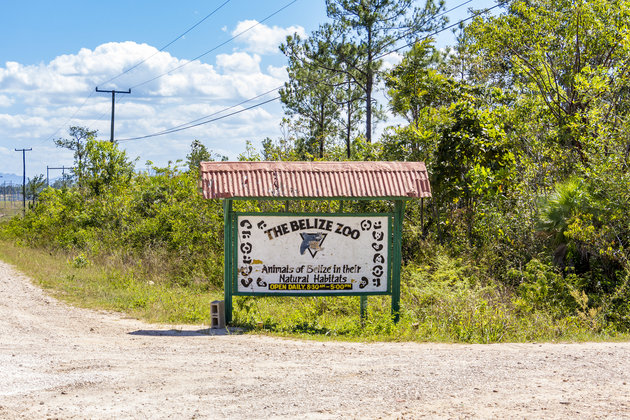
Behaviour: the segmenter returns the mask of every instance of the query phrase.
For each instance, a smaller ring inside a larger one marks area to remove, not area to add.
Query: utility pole
[[[25,215],[26,207],[26,181],[25,160],[25,152],[30,151],[32,151],[32,147],[28,149],[15,149],[15,151],[21,151],[23,155],[23,190],[22,188],[23,196],[23,211]]]
[[[111,119],[110,140],[113,144],[114,140],[114,124],[115,104],[115,95],[116,93],[125,94],[129,94],[131,93],[131,89],[126,90],[128,91],[105,90],[101,90],[100,91],[98,87],[96,87],[96,92],[100,92],[111,93],[112,97],[112,104]]]
[[[67,169],[70,170],[75,168],[71,167],[66,168],[65,166],[59,167],[51,167],[47,166],[46,185],[49,186],[49,171],[52,170],[62,170],[62,178],[65,174],[65,170]]]

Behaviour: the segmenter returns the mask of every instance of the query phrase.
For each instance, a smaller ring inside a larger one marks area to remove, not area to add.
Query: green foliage
[[[102,193],[108,188],[115,189],[124,188],[130,183],[134,168],[134,164],[127,159],[126,152],[119,150],[115,143],[107,141],[101,141],[93,139],[88,139],[85,145],[85,154],[82,162],[75,162],[75,173],[77,176],[79,185],[87,189],[87,193],[91,195],[97,196]]]
[[[423,265],[409,264],[402,271],[401,319],[398,324],[393,323],[387,298],[369,296],[368,317],[363,323],[359,318],[359,299],[355,297],[271,298],[235,297],[235,324],[255,330],[284,335],[302,335],[351,339],[445,341],[490,343],[495,342],[539,340],[564,340],[593,338],[604,334],[598,308],[590,308],[583,295],[573,298],[569,287],[561,287],[562,279],[552,268],[533,262],[527,269],[523,280],[534,284],[525,286],[511,299],[512,295],[498,284],[482,277],[482,271],[461,258],[453,258],[440,249],[432,249],[424,257]],[[553,296],[557,289],[568,304],[566,312],[557,311],[553,303],[540,296]],[[536,290],[537,282],[547,285],[544,293]],[[535,294],[538,304],[529,301],[529,294]],[[550,281],[559,287],[549,287]]]
[[[81,268],[85,267],[89,265],[89,261],[85,253],[81,252],[76,256],[72,259],[72,266],[75,268]]]
[[[430,112],[431,108],[450,103],[454,92],[452,79],[439,72],[436,68],[442,58],[437,50],[432,45],[432,39],[415,43],[409,51],[405,53],[403,60],[386,75],[386,85],[389,89],[390,105],[394,113],[404,117],[412,126],[417,127],[421,119],[421,114]]]
[[[280,91],[280,96],[288,116],[293,118],[291,124],[293,131],[297,134],[296,147],[302,161],[308,156],[323,158],[326,144],[331,142],[338,135],[338,120],[340,113],[340,103],[343,99],[343,91],[335,89],[335,85],[341,83],[342,79],[336,65],[332,50],[335,42],[333,28],[329,25],[324,25],[304,41],[297,35],[287,37],[286,42],[280,46],[281,51],[288,57],[288,72],[289,80]]]
[[[573,162],[590,160],[584,151],[585,139],[598,132],[598,123],[617,124],[615,120],[619,113],[625,114],[627,107],[628,67],[627,58],[630,46],[626,23],[630,15],[630,2],[623,0],[611,2],[607,0],[554,1],[546,0],[534,2],[519,0],[508,3],[507,13],[497,16],[477,19],[467,30],[472,49],[481,55],[495,76],[511,82],[513,88],[525,94],[537,94],[544,100],[544,106],[559,126],[556,141],[569,149],[570,153],[564,156]]]
[[[202,284],[193,284],[183,287],[170,281],[169,272],[162,271],[150,273],[144,272],[137,259],[127,259],[120,255],[103,256],[90,259],[82,252],[68,256],[65,252],[59,252],[18,247],[8,242],[3,242],[0,251],[2,259],[17,266],[51,294],[61,300],[83,307],[119,311],[150,322],[177,323],[209,323],[210,304],[219,297],[218,291],[205,289]]]
[[[519,309],[529,311],[534,310],[545,310],[555,312],[561,315],[566,315],[571,313],[577,308],[571,294],[575,287],[576,279],[575,275],[564,278],[557,269],[536,259],[532,259],[526,265],[522,271],[514,269],[510,271],[509,275],[515,278],[514,283],[518,284],[518,297],[516,303]]]
[[[40,194],[46,186],[46,180],[43,174],[39,174],[34,177],[29,179],[26,185],[26,198],[34,204]]]
[[[197,173],[181,172],[177,167],[153,168],[154,175],[133,173],[131,164],[114,143],[91,140],[86,141],[81,168],[77,171],[79,182],[75,187],[60,189],[48,188],[41,193],[38,204],[22,218],[14,218],[4,228],[4,233],[36,247],[64,250],[72,253],[79,252],[81,259],[105,258],[109,255],[122,255],[124,259],[135,260],[148,271],[163,271],[172,275],[171,282],[181,284],[204,284],[208,287],[220,284],[222,277],[222,212],[220,202],[202,199],[197,186]]]
[[[247,140],[246,143],[245,151],[238,156],[238,160],[241,161],[258,161],[262,160],[261,156],[253,145],[251,141]]]
[[[300,157],[293,144],[293,143],[283,138],[279,139],[275,141],[268,137],[262,141],[262,156],[264,161],[295,161],[300,160]]]
[[[445,24],[445,18],[437,16],[443,7],[443,2],[426,1],[424,7],[415,7],[412,1],[371,0],[367,1],[345,0],[326,0],[327,15],[332,22],[323,24],[306,39],[291,34],[280,47],[288,59],[288,81],[280,93],[287,114],[291,119],[289,124],[295,134],[296,151],[300,159],[326,158],[326,147],[335,147],[336,140],[342,140],[345,145],[345,158],[350,160],[352,139],[363,135],[367,143],[371,143],[375,120],[383,119],[383,113],[376,101],[375,93],[379,85],[383,62],[382,57],[394,50],[399,40],[416,38]],[[357,126],[363,119],[365,128],[362,134]]]
[[[204,144],[195,139],[191,145],[191,150],[187,157],[186,163],[188,168],[189,172],[199,171],[199,167],[201,162],[205,161],[209,161],[213,160],[211,154],[208,150]]]
[[[90,130],[85,127],[71,126],[68,131],[70,139],[59,138],[54,141],[55,146],[68,149],[74,152],[74,156],[75,166],[74,171],[80,168],[83,168],[86,151],[86,146],[88,141],[96,139],[97,131],[95,130]]]
[[[421,212],[418,204],[409,204],[403,253],[406,261],[420,261],[425,253],[417,251],[437,240],[451,251],[475,263],[484,275],[512,289],[517,295],[518,308],[572,318],[591,329],[608,328],[628,329],[627,305],[621,303],[628,290],[628,255],[629,221],[628,132],[628,34],[624,23],[630,11],[630,2],[581,1],[531,2],[522,0],[508,3],[502,15],[478,17],[459,34],[459,46],[443,61],[432,53],[428,43],[417,43],[388,75],[392,110],[406,118],[409,124],[388,129],[383,139],[382,159],[425,161],[430,172],[433,198]]]

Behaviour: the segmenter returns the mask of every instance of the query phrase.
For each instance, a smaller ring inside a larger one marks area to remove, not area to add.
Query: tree
[[[186,164],[188,168],[188,172],[198,174],[200,167],[200,162],[210,161],[214,161],[218,159],[222,161],[227,161],[229,157],[217,154],[216,154],[209,150],[208,150],[206,146],[198,140],[194,140],[191,145],[190,153],[186,157]]]
[[[340,124],[346,147],[346,158],[351,159],[351,146],[353,138],[353,132],[357,131],[357,129],[364,115],[363,109],[360,106],[360,102],[362,98],[361,91],[352,83],[352,79],[349,74],[345,74],[345,89],[341,89],[345,94],[341,102],[343,118],[340,119]]]
[[[186,157],[186,163],[188,167],[189,172],[199,171],[200,163],[204,161],[209,161],[213,160],[210,152],[205,145],[198,140],[194,140],[191,144],[190,153]]]
[[[396,115],[403,116],[409,125],[396,127],[387,131],[383,137],[384,147],[389,159],[431,161],[438,139],[439,125],[444,123],[446,110],[451,103],[457,100],[463,84],[457,82],[439,71],[438,67],[442,60],[441,54],[432,47],[432,39],[416,43],[404,56],[401,62],[385,74],[385,82],[390,100],[390,109]]]
[[[288,72],[289,80],[280,91],[281,100],[288,115],[294,118],[293,128],[302,135],[297,148],[301,152],[302,158],[312,156],[323,158],[325,145],[338,133],[337,120],[341,109],[335,98],[339,91],[337,88],[343,81],[337,73],[333,70],[336,66],[332,52],[332,48],[335,43],[333,30],[330,25],[323,25],[306,40],[301,39],[298,35],[288,36],[285,43],[280,46],[281,51],[288,57]]]
[[[628,112],[630,56],[630,35],[627,30],[627,23],[630,18],[630,2],[626,0],[516,0],[509,3],[503,15],[476,19],[465,31],[472,50],[482,57],[489,74],[521,94],[538,96],[554,119],[558,130],[555,140],[571,152],[565,157],[584,163],[589,162],[589,154],[596,150],[586,150],[589,140],[598,137],[603,127],[612,124],[620,128]]]
[[[439,52],[432,45],[433,40],[426,40],[415,43],[409,51],[405,53],[403,60],[385,75],[385,83],[389,90],[391,110],[397,115],[404,117],[410,124],[417,126],[420,120],[420,113],[432,107],[437,107],[452,102],[453,98],[452,92],[454,83],[436,69],[441,60]]]
[[[107,187],[128,183],[133,173],[134,163],[128,160],[126,152],[119,149],[117,144],[106,141],[96,140],[97,131],[82,127],[73,126],[69,128],[70,139],[55,139],[55,145],[74,151],[74,167],[73,172],[77,180],[78,187],[83,188],[93,195],[99,195]]]
[[[413,8],[413,0],[326,0],[327,14],[332,19],[335,30],[344,35],[343,40],[336,48],[335,54],[340,65],[329,70],[346,75],[362,92],[365,108],[365,135],[368,143],[372,141],[374,95],[374,91],[379,79],[383,56],[394,51],[398,41],[416,39],[422,34],[442,26],[447,19],[435,17],[443,7],[443,0],[436,5],[433,0],[427,0],[423,8]]]
[[[26,189],[27,199],[31,200],[33,206],[39,195],[43,190],[46,186],[46,180],[44,174],[39,174],[32,178],[29,178],[28,182],[26,185]]]
[[[73,184],[73,177],[71,174],[63,173],[61,178],[56,179],[52,184],[51,187],[57,189],[65,189],[71,187]]]
[[[89,130],[87,127],[71,126],[68,131],[70,139],[59,138],[53,141],[56,146],[68,149],[74,151],[75,170],[74,168],[75,175],[83,170],[83,167],[85,158],[87,142],[95,139],[98,132],[97,130]]]
[[[83,161],[81,165],[75,164],[79,169],[76,171],[80,187],[86,188],[91,195],[97,196],[103,192],[107,188],[111,188],[122,187],[128,185],[133,174],[134,166],[134,162],[128,160],[126,152],[119,149],[116,143],[92,139],[89,139],[85,145],[85,153],[83,157]]]
[[[488,207],[496,207],[509,191],[514,183],[516,161],[510,138],[506,135],[503,120],[504,108],[497,106],[485,109],[480,105],[480,100],[468,92],[448,108],[448,121],[441,127],[439,140],[432,164],[431,184],[433,192],[434,217],[438,219],[438,211],[451,214],[450,218],[459,213],[466,228],[466,234],[471,242],[474,238],[475,220],[478,216],[488,213]]]

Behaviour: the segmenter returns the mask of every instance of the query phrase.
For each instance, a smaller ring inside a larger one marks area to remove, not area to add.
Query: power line
[[[494,6],[487,8],[482,11],[459,21],[451,25],[445,27],[432,33],[427,35],[422,38],[406,44],[398,48],[388,52],[376,58],[379,59],[385,56],[401,50],[408,47],[413,45],[419,41],[425,40],[444,31],[460,25],[460,24],[486,13],[498,7],[503,6],[506,2],[500,2]]]
[[[131,90],[149,83],[162,77],[174,71],[178,70],[216,50],[270,19],[290,6],[299,0],[293,0],[282,7],[255,24],[240,32],[229,39],[181,65],[175,67],[159,75],[141,83],[135,85],[130,88]],[[192,27],[186,32],[162,48],[165,48],[183,36],[208,17],[212,15],[218,8],[209,15]],[[73,115],[64,125],[66,125],[79,111],[93,94],[93,91],[84,101],[77,111]],[[132,69],[129,69],[114,78],[104,82],[107,83],[121,76]],[[48,141],[64,126],[61,126],[49,137],[45,140]],[[133,67],[136,67],[152,57],[149,57]],[[254,99],[251,99],[243,102],[247,102]],[[224,3],[219,8],[223,7]]]
[[[212,119],[207,121],[201,122],[184,127],[176,129],[166,130],[163,132],[139,137],[123,139],[117,140],[120,142],[125,141],[138,140],[146,138],[159,136],[185,130],[220,120],[252,109],[266,104],[279,99],[280,95],[265,101],[237,111]]]
[[[251,101],[277,90],[281,89],[283,86],[278,87],[236,104],[216,112],[162,131],[143,136],[121,139],[118,141],[127,141],[138,140],[170,134],[213,122],[266,104],[280,98],[280,95],[271,99],[249,107],[220,117],[201,122],[200,121],[234,108],[240,105]],[[407,44],[383,54],[375,58],[377,60],[399,51],[416,43],[427,39],[467,21],[490,11],[504,4],[499,2],[497,5],[487,8],[444,28],[435,31]],[[451,11],[472,1],[469,0],[451,9]]]
[[[94,92],[90,92],[90,94],[85,98],[83,102],[79,107],[66,121],[66,122],[59,127],[49,136],[42,141],[39,142],[41,143],[47,142],[50,140],[64,127],[68,125],[83,107],[87,102],[94,94]]]
[[[64,167],[66,166],[58,167],[51,167],[47,165],[46,180],[46,185],[49,186],[49,174],[50,170],[62,170],[62,177],[65,176],[65,170],[74,170],[74,168],[72,167]]]
[[[297,1],[293,0],[281,8],[270,15],[224,42],[185,63],[142,83],[132,86],[134,88],[141,86],[164,76],[174,71],[178,70],[230,42],[279,13]],[[202,120],[221,113],[256,99],[269,93],[281,89],[282,85],[269,91],[226,108],[222,110],[191,121],[151,135],[144,136],[125,139],[120,139],[126,141],[131,140],[142,139],[166,134],[197,126],[202,124],[192,124]],[[131,67],[120,74],[102,83],[108,83],[118,78],[136,68],[181,38],[210,17],[232,0],[227,0],[211,12],[184,32],[161,48],[160,50]],[[432,33],[422,38],[423,40],[449,29],[502,5],[503,2],[494,6]],[[71,121],[93,95],[93,91],[90,94],[68,120],[64,125]],[[473,1],[467,0],[460,4],[437,15],[439,17],[451,12]],[[377,57],[379,59],[414,44],[417,40]],[[45,140],[47,141],[56,135],[59,130],[64,126],[62,125],[50,136]],[[272,102],[270,100],[245,109],[246,110]],[[216,119],[201,123],[204,124],[218,120]],[[242,112],[241,111],[227,115],[228,116]],[[278,96],[272,100],[278,99]]]
[[[144,63],[160,52],[162,51],[186,35],[210,17],[212,16],[232,0],[226,0],[216,8],[181,34],[159,49],[158,51],[142,60],[130,68],[115,76],[99,84],[104,85],[113,81],[136,68]],[[94,95],[94,91],[91,91],[78,108],[66,121],[49,136],[44,139],[41,143],[51,140],[63,127],[67,126],[85,105],[90,98]],[[103,117],[99,117],[100,120]]]
[[[192,59],[184,63],[141,83],[135,85],[130,88],[134,89],[140,86],[142,86],[160,78],[164,76],[180,69],[190,64],[212,52],[225,45],[247,32],[268,20],[274,16],[281,12],[299,0],[293,0],[287,4],[274,12],[260,21],[235,35],[229,39],[223,42]]]
[[[99,84],[104,85],[113,81],[126,74],[144,63],[183,37],[206,20],[217,12],[232,0],[227,0],[213,10],[202,19],[189,28],[184,32],[172,40],[162,47],[157,51],[134,65],[121,73]]]
[[[474,0],[468,0],[461,3],[435,16],[436,17],[440,17],[453,11],[467,4],[472,2]]]
[[[196,119],[164,130],[153,134],[150,136],[155,136],[164,134],[168,134],[174,130],[196,123],[200,121],[223,113],[244,104],[260,98],[280,89],[282,86],[277,87],[262,93],[256,96],[242,101],[236,104]],[[135,138],[122,139],[125,140],[135,140]]]
[[[445,11],[434,16],[433,19],[435,19],[445,15],[467,4],[472,2],[474,0],[467,0]],[[409,35],[413,34],[413,30],[412,30],[405,33],[404,33],[399,37],[393,40],[389,43],[386,45],[388,46],[396,43],[402,39],[409,36]],[[437,32],[439,33],[443,30],[449,29],[447,28],[443,28]],[[459,21],[460,24],[463,21]]]

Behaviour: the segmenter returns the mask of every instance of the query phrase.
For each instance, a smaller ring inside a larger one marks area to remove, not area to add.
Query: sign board
[[[254,213],[250,214],[237,213],[235,220],[235,233],[234,294],[312,295],[361,294],[390,294],[390,256],[392,248],[392,214],[355,215],[323,214],[314,215],[277,213],[269,214]]]

